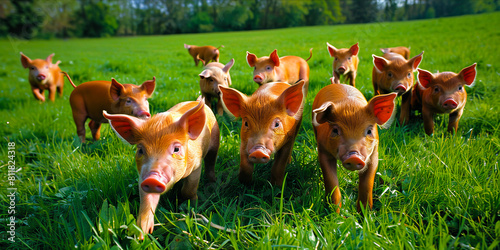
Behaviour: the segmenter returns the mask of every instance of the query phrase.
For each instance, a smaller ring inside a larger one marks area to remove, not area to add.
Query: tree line
[[[97,37],[170,34],[267,29],[288,27],[388,21],[396,21],[442,17],[500,11],[500,0],[102,0],[1,0],[0,5],[0,37],[13,36],[26,39],[39,38]]]

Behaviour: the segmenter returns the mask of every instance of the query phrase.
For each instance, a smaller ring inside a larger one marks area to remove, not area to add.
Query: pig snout
[[[142,180],[141,186],[142,190],[147,193],[161,193],[165,192],[166,188],[166,183],[170,182],[170,178],[162,176],[157,172],[151,172],[143,182]]]
[[[407,87],[402,84],[398,84],[394,89],[394,91],[398,93],[398,94],[402,94],[406,92],[407,91]]]
[[[458,104],[454,99],[450,98],[446,100],[442,105],[444,109],[453,109],[457,108]]]
[[[265,147],[262,145],[255,145],[249,152],[249,161],[255,163],[267,163],[270,159],[270,150]]]
[[[141,110],[137,113],[137,117],[145,119],[147,119],[151,117],[151,114],[149,112],[142,110]]]
[[[344,74],[346,72],[347,68],[344,66],[342,66],[338,68],[338,70],[340,74]]]
[[[42,74],[38,74],[36,78],[38,79],[36,80],[42,81],[46,79],[46,75]]]
[[[263,78],[261,75],[255,75],[253,79],[256,83],[262,83],[264,79]]]
[[[364,158],[359,152],[355,151],[351,151],[343,157],[343,159],[342,163],[345,168],[349,170],[360,170],[364,168],[365,164]]]

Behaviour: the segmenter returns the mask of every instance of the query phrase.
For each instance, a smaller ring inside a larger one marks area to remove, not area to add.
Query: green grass
[[[0,133],[2,137],[0,156],[0,226],[2,234],[0,244],[8,249],[31,248],[137,249],[188,248],[270,249],[275,247],[320,249],[385,248],[393,249],[434,248],[465,248],[494,249],[500,244],[500,175],[499,171],[500,135],[499,89],[500,85],[500,12],[480,15],[406,22],[295,28],[276,30],[164,36],[36,41],[0,40]],[[296,55],[307,59],[309,48],[314,48],[310,66],[310,85],[301,130],[296,140],[292,162],[287,168],[286,184],[281,188],[269,185],[270,164],[256,165],[253,184],[247,188],[237,180],[240,121],[234,121],[226,116],[218,117],[221,134],[221,145],[216,167],[217,183],[209,183],[201,178],[198,204],[178,203],[174,192],[164,195],[156,212],[159,227],[143,241],[136,239],[140,229],[135,225],[139,204],[138,185],[133,146],[123,144],[107,125],[103,125],[101,140],[80,145],[68,100],[72,87],[66,82],[64,96],[53,103],[38,103],[30,92],[26,71],[20,64],[20,51],[32,58],[43,58],[54,52],[54,60],[62,60],[61,68],[69,73],[77,84],[87,81],[116,79],[120,82],[140,84],[156,75],[157,87],[150,101],[152,113],[163,112],[179,102],[196,99],[199,94],[198,77],[202,67],[197,68],[184,48],[182,44],[225,46],[221,51],[221,63],[227,63],[232,57],[237,61],[231,71],[233,87],[249,95],[258,87],[252,80],[252,69],[245,63],[246,50],[263,57],[276,48],[279,55]],[[412,55],[425,51],[420,67],[433,72],[458,71],[474,62],[478,63],[478,74],[474,88],[466,88],[469,98],[456,135],[446,133],[447,117],[437,115],[434,136],[426,136],[419,118],[404,128],[395,124],[387,130],[380,130],[379,167],[374,189],[374,208],[363,216],[356,212],[357,173],[339,170],[343,206],[340,215],[324,203],[324,190],[310,117],[311,105],[316,93],[330,81],[332,60],[326,51],[326,41],[337,47],[348,47],[357,42],[361,43],[357,86],[368,99],[374,95],[371,83],[372,54],[380,55],[379,47],[411,46]],[[7,142],[15,142],[16,166],[21,169],[16,175],[16,243],[7,241],[8,205]]]

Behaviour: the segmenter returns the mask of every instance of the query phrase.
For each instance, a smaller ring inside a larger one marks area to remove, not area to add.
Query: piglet
[[[410,116],[412,89],[414,81],[414,77],[413,73],[418,67],[422,59],[423,52],[407,61],[401,54],[393,53],[387,53],[380,57],[372,54],[374,66],[372,73],[372,79],[375,95],[395,92],[402,98],[401,105],[401,111],[399,121],[401,125],[407,125],[409,121]]]
[[[217,112],[219,115],[223,115],[223,108],[222,103],[220,100],[220,93],[219,86],[229,87],[231,84],[231,79],[229,71],[234,64],[234,58],[225,65],[217,62],[213,62],[206,65],[203,71],[199,74],[200,78],[200,87],[202,96],[205,98],[208,105],[212,105],[211,104],[212,97],[217,100]]]
[[[103,110],[107,110],[110,114],[126,114],[143,118],[150,118],[148,98],[150,98],[155,88],[155,77],[151,80],[145,81],[142,85],[138,86],[131,84],[120,84],[114,79],[110,81],[96,81],[86,82],[76,86],[71,80],[68,74],[63,72],[66,76],[74,88],[70,96],[70,104],[72,109],[73,117],[77,130],[77,134],[83,144],[85,141],[85,122],[89,117],[91,120],[88,125],[91,131],[94,140],[99,140],[101,124],[109,122],[102,114]]]
[[[312,47],[310,50],[310,56],[305,60],[296,56],[290,56],[278,57],[276,49],[267,58],[266,56],[259,58],[254,54],[247,51],[247,62],[249,66],[254,68],[253,76],[253,80],[260,85],[271,82],[285,82],[291,84],[296,84],[299,80],[303,80],[308,84],[309,74],[309,67],[307,62],[312,56]]]
[[[36,59],[32,60],[21,52],[21,63],[24,68],[29,68],[29,83],[30,83],[32,92],[35,98],[43,102],[45,101],[44,91],[48,89],[49,95],[49,99],[55,102],[56,90],[62,98],[63,91],[64,79],[60,69],[58,65],[61,61],[57,61],[54,65],[52,62],[52,58],[54,54],[49,55],[45,60],[41,59]]]
[[[210,62],[210,61],[219,62],[219,53],[220,55],[219,48],[224,46],[222,45],[218,48],[217,48],[213,46],[200,46],[190,45],[184,44],[185,49],[187,49],[189,53],[193,58],[196,66],[198,66],[199,61],[202,61],[203,65]]]
[[[359,177],[359,183],[357,205],[357,210],[360,211],[361,206],[373,208],[372,193],[374,180],[378,165],[378,149],[379,139],[377,125],[384,127],[390,126],[394,112],[394,101],[397,95],[396,93],[375,96],[368,103],[359,90],[349,85],[341,84],[329,84],[321,89],[315,97],[312,108],[312,121],[318,147],[318,158],[323,175],[327,201],[338,205],[337,213],[339,213],[341,204],[341,196],[337,173],[337,160],[340,160],[345,169],[352,171],[358,171]]]
[[[359,61],[358,57],[359,47],[358,43],[354,44],[348,49],[345,48],[339,49],[336,48],[327,42],[327,46],[330,56],[335,58],[333,62],[333,76],[335,80],[334,84],[335,83],[340,83],[340,77],[341,75],[345,76],[345,83],[348,79],[350,85],[355,87],[355,82]]]
[[[472,86],[476,77],[476,62],[474,64],[463,69],[458,74],[451,72],[445,72],[433,74],[426,70],[418,69],[418,83],[415,84],[412,100],[412,109],[421,111],[423,116],[424,128],[427,135],[432,135],[434,131],[434,122],[433,120],[434,114],[449,114],[448,132],[456,132],[458,128],[458,124],[463,112],[467,99],[467,94],[464,85]]]
[[[114,115],[108,114],[105,110],[103,113],[116,133],[125,141],[133,145],[137,145],[137,150],[135,158],[139,176],[140,208],[137,223],[145,233],[151,233],[154,228],[154,213],[161,195],[167,192],[178,182],[184,178],[181,190],[181,199],[196,200],[199,181],[201,173],[201,164],[204,159],[206,177],[211,181],[215,181],[214,169],[219,145],[219,129],[214,115],[204,103],[204,98],[199,101],[192,101],[180,103],[165,112],[157,114],[146,120],[127,115],[118,114]]]
[[[271,171],[271,183],[278,186],[282,185],[284,177],[286,165],[291,158],[292,148],[301,123],[303,108],[307,90],[307,84],[303,79],[295,85],[279,82],[268,83],[260,86],[250,97],[234,89],[220,86],[221,96],[225,109],[234,116],[242,118],[240,156],[240,160],[239,181],[245,184],[249,184],[252,179],[254,163],[267,163],[270,159],[272,154],[275,154],[275,159]]]
[[[407,61],[410,57],[410,48],[405,47],[401,46],[400,47],[382,48],[381,47],[381,51],[385,54],[390,53],[394,53],[402,55]]]

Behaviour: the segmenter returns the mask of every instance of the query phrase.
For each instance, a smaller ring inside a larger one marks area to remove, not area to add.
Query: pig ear
[[[372,54],[373,60],[374,65],[377,71],[380,72],[384,71],[385,67],[388,65],[388,61],[385,58],[377,56]]]
[[[275,66],[275,67],[279,67],[280,63],[280,60],[277,54],[277,50],[276,49],[270,54],[270,58],[273,62]]]
[[[178,121],[179,125],[186,128],[188,132],[188,135],[191,140],[196,140],[204,129],[206,120],[205,109],[205,102],[203,97],[197,105],[189,110],[184,114],[181,117]]]
[[[223,67],[222,71],[226,73],[227,74],[231,68],[233,66],[235,61],[234,62],[234,58],[232,59]]]
[[[245,101],[247,97],[242,93],[232,88],[226,87],[219,85],[219,89],[221,92],[221,99],[225,109],[231,114],[235,117],[241,117],[241,107],[242,105]]]
[[[134,134],[134,132],[141,128],[145,120],[140,119],[132,116],[120,114],[108,114],[104,109],[103,115],[109,122],[112,128],[119,137],[123,140],[133,145],[139,141]]]
[[[51,64],[52,62],[52,57],[56,54],[53,53],[49,55],[46,59],[47,62]]]
[[[420,69],[418,69],[418,73],[417,77],[420,84],[421,85],[425,88],[428,88],[434,77],[434,75],[430,72],[426,70]]]
[[[352,45],[349,51],[351,52],[352,56],[357,56],[359,51],[359,43],[355,43],[357,44]]]
[[[335,54],[337,50],[336,48],[327,42],[327,48],[329,53],[331,57],[335,57]]]
[[[22,65],[24,68],[28,68],[31,63],[31,59],[25,55],[21,52],[20,51],[21,57],[21,61]]]
[[[391,94],[379,95],[372,98],[369,102],[367,106],[370,113],[372,113],[376,120],[376,123],[383,128],[388,128],[391,124],[394,119],[395,112],[394,111],[395,103],[394,103],[396,96],[397,98],[397,93],[389,93]]]
[[[289,87],[282,93],[278,99],[280,103],[284,104],[286,111],[288,115],[298,119],[298,117],[295,117],[296,114],[301,112],[303,108],[303,104],[306,97],[307,89],[307,85],[304,80],[300,80],[298,83]]]
[[[251,67],[254,67],[257,60],[257,56],[256,55],[251,53],[247,51],[247,57],[246,57],[248,65]]]
[[[380,48],[381,51],[385,54],[390,52],[389,48]]]
[[[423,50],[420,54],[412,58],[408,61],[409,63],[412,67],[413,71],[417,70],[418,67],[422,60],[423,54],[424,53]]]
[[[318,108],[312,111],[313,115],[312,122],[314,126],[319,126],[319,125],[329,121],[330,114],[334,112],[332,111],[335,110],[335,104],[329,101],[324,103]]]
[[[471,86],[474,82],[477,74],[476,67],[477,63],[474,63],[474,64],[465,68],[461,70],[459,74],[465,81],[468,86]]]
[[[210,77],[210,75],[209,70],[205,70],[207,69],[203,70],[199,75],[201,80],[202,79]]]
[[[191,45],[184,44],[185,49],[190,49]]]
[[[114,78],[112,78],[111,83],[110,91],[110,95],[114,101],[118,101],[120,96],[124,89],[124,86],[116,81]]]
[[[154,91],[155,87],[156,78],[154,77],[153,76],[153,80],[148,80],[143,83],[140,87],[143,91],[146,91],[148,97],[150,97]]]

